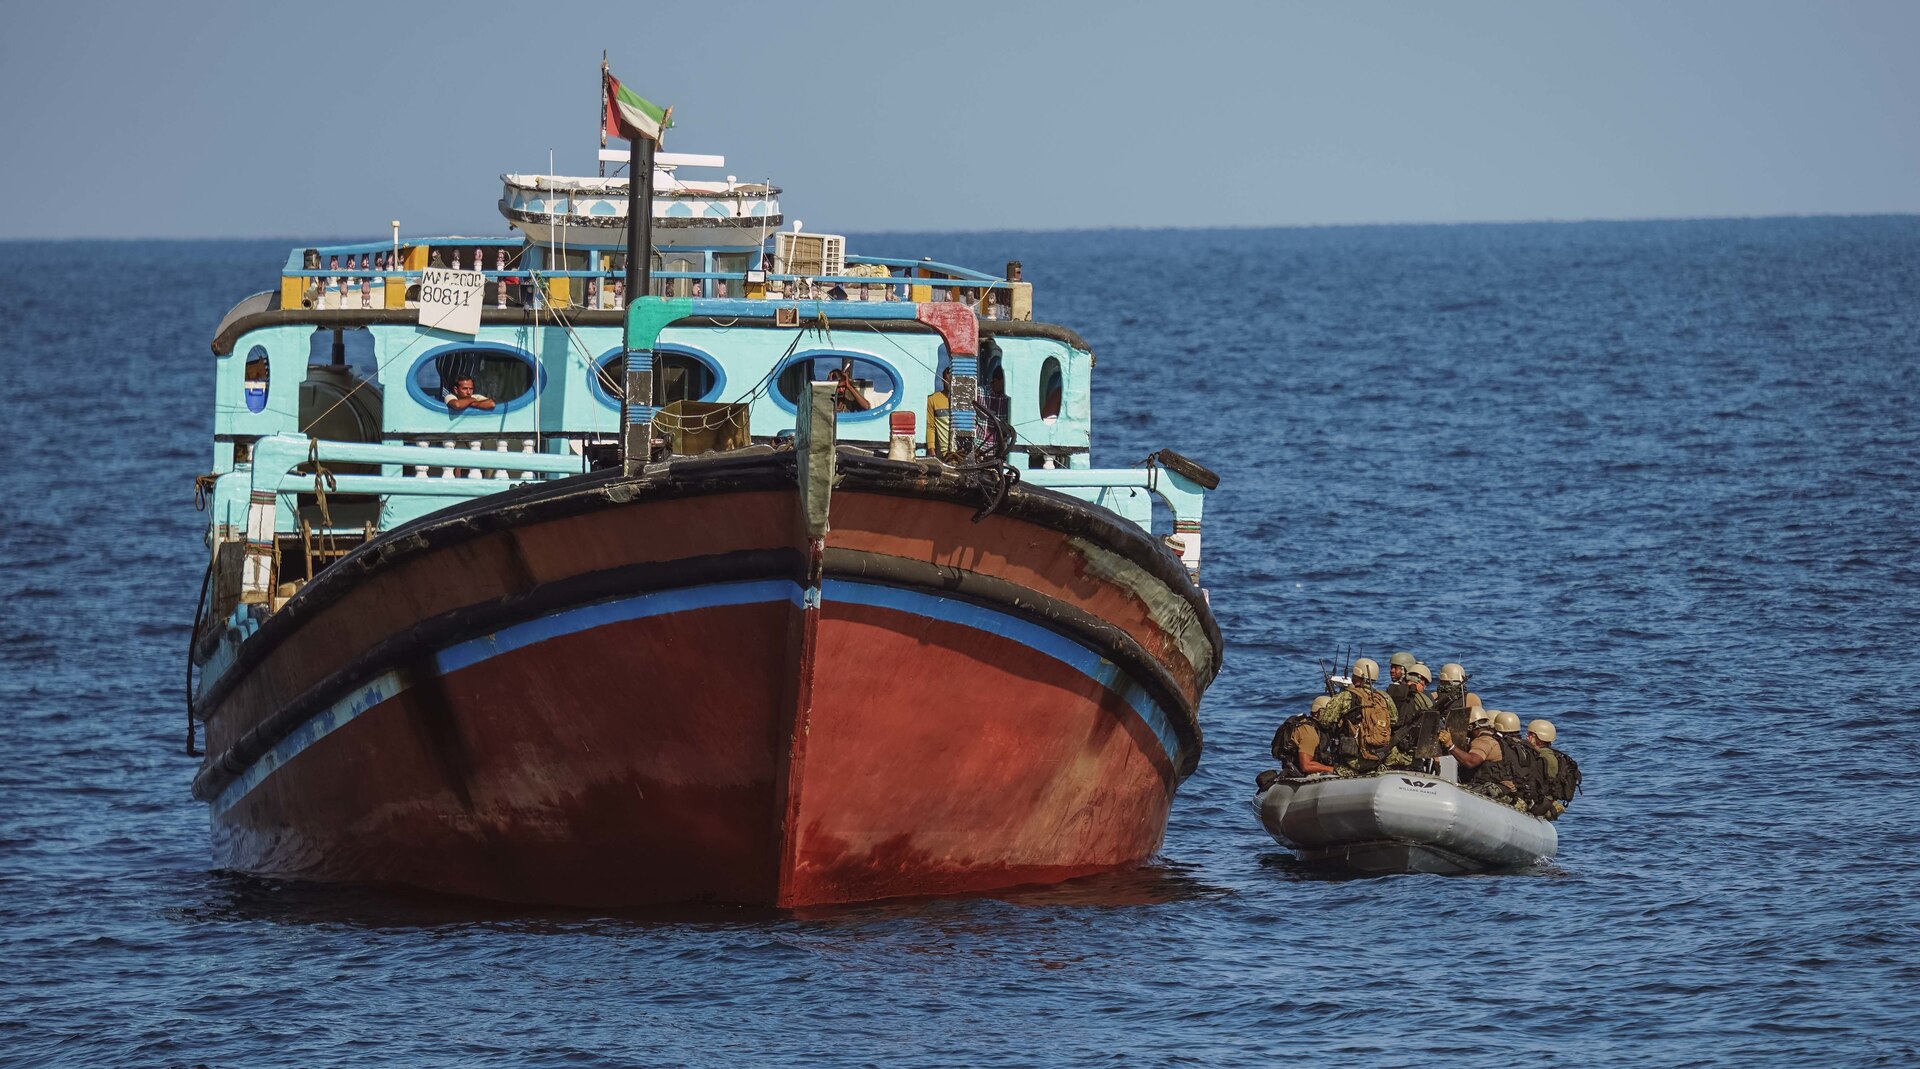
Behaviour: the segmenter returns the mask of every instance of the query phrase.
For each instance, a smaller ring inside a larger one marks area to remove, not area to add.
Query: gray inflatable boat
[[[1369,874],[1411,873],[1457,874],[1525,868],[1553,857],[1558,848],[1555,825],[1472,793],[1439,776],[1393,770],[1350,779],[1324,775],[1278,780],[1252,800],[1261,822],[1276,841],[1296,851],[1302,860]]]

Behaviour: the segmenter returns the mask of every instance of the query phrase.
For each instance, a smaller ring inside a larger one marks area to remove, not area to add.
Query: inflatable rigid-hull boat
[[[1524,868],[1555,856],[1558,835],[1553,824],[1470,792],[1440,777],[1394,770],[1351,779],[1325,775],[1278,780],[1254,798],[1253,805],[1264,827],[1278,843],[1293,849],[1305,861],[1371,874],[1418,872],[1452,874]]]

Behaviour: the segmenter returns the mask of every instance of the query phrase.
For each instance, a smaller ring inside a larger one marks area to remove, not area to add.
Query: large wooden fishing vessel
[[[626,176],[562,179],[507,175],[500,209],[517,236],[388,240],[292,250],[276,288],[241,301],[216,329],[215,470],[201,482],[211,557],[194,639],[189,723],[207,743],[193,793],[210,804],[215,860],[235,870],[313,880],[390,882],[501,900],[594,906],[706,900],[791,906],[1043,883],[1138,864],[1159,849],[1171,800],[1202,750],[1197,708],[1221,661],[1221,639],[1198,581],[1205,468],[1165,451],[1139,468],[1091,467],[1090,347],[1070,329],[1033,321],[1030,283],[941,263],[850,255],[841,237],[780,229],[776,189],[684,177],[719,158],[654,155],[646,144]],[[1165,501],[1172,529],[1152,532],[1154,495]]]

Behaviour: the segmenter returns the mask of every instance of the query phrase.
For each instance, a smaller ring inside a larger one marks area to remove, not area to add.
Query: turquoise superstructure
[[[245,604],[272,605],[354,545],[460,500],[606,466],[620,430],[624,305],[619,229],[565,224],[600,220],[605,204],[554,199],[544,223],[530,227],[523,197],[500,205],[514,226],[545,237],[399,239],[291,250],[277,288],[240,302],[216,331],[215,462],[205,490],[213,546],[250,546],[251,565],[238,585],[213,583],[214,619],[246,617]],[[915,317],[917,308],[968,307],[978,318],[978,363],[962,365],[981,391],[980,418],[1012,441],[1006,460],[1027,483],[1063,489],[1148,527],[1153,491],[1169,501],[1176,525],[1170,544],[1197,576],[1203,469],[1090,468],[1092,350],[1075,332],[1032,320],[1032,288],[1013,263],[1001,277],[940,262],[846,255],[839,236],[752,230],[778,218],[770,187],[673,181],[679,188],[655,199],[655,217],[677,220],[654,255],[652,314],[661,322],[655,353],[655,405],[725,406],[752,441],[777,443],[794,432],[799,392],[841,368],[865,407],[839,413],[839,440],[885,451],[909,414],[914,456],[927,452],[929,402],[952,365],[944,337]],[[428,268],[478,269],[486,281],[480,326],[472,336],[422,327],[415,298]],[[454,374],[472,378],[494,407],[451,411],[448,404]],[[669,215],[694,196],[710,206],[731,196],[747,207],[706,220]],[[529,181],[508,175],[509,192]],[[548,185],[608,180],[540,180]]]

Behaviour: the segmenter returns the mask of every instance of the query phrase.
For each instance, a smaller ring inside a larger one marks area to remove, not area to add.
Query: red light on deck
[[[911,436],[915,433],[916,425],[916,414],[911,411],[896,411],[890,414],[890,433],[894,435],[904,435]]]

